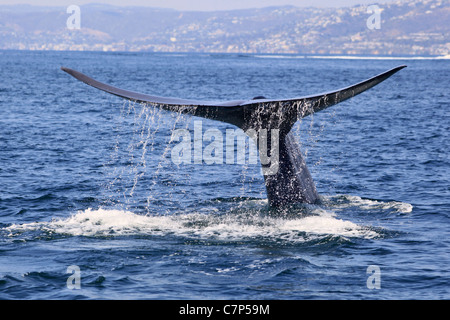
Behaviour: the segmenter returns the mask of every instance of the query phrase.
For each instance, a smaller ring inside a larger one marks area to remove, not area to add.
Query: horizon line
[[[201,52],[187,52],[179,51],[181,52],[149,51],[117,51],[87,50],[59,50],[25,49],[0,49],[0,51],[18,51],[41,52],[82,52],[103,53],[112,54],[116,53],[145,54],[175,54],[173,55],[181,54],[190,55],[188,54],[223,55],[244,55],[253,56],[257,58],[279,58],[302,59],[338,59],[361,60],[450,60],[450,54],[442,55],[376,55],[366,54],[368,55],[360,54],[351,55],[339,54],[324,54],[302,53],[266,53],[262,52],[258,53],[236,52],[211,52],[207,51]]]

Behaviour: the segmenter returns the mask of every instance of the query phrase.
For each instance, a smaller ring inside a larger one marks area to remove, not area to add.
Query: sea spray
[[[42,232],[48,234],[94,237],[116,236],[169,236],[180,237],[186,240],[233,241],[249,241],[253,240],[292,243],[301,243],[334,237],[345,239],[357,238],[372,239],[381,237],[382,233],[369,227],[359,225],[349,221],[339,219],[333,211],[315,206],[305,206],[302,210],[305,214],[294,216],[288,218],[267,213],[265,209],[268,201],[250,201],[249,205],[252,209],[247,210],[233,209],[227,213],[218,214],[213,206],[201,212],[180,212],[169,215],[144,215],[125,210],[109,209],[88,209],[80,211],[67,218],[54,219],[48,222],[37,222],[18,225],[12,225],[4,229],[11,238],[16,238],[30,231],[35,236],[35,232]]]
[[[163,169],[169,164],[167,154],[170,149],[170,132],[167,128],[175,128],[179,122],[185,121],[187,116],[181,113],[169,113],[153,106],[131,102],[125,102],[115,128],[116,134],[116,140],[109,161],[104,165],[106,169],[109,183],[105,187],[108,200],[105,205],[111,206],[118,205],[125,209],[136,207],[141,200],[135,197],[137,189],[147,189],[150,194],[145,202],[149,203],[153,197],[158,198],[155,186]],[[145,178],[145,185],[139,182]]]

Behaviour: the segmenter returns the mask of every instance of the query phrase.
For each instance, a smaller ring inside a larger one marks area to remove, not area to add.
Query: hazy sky
[[[285,5],[304,6],[333,7],[350,6],[358,4],[370,4],[392,2],[395,0],[124,0],[36,0],[0,0],[0,5],[5,4],[26,4],[52,6],[59,6],[80,5],[88,3],[105,3],[113,5],[121,6],[125,5],[130,6],[148,6],[166,8],[170,8],[180,10],[200,10],[204,11],[217,10],[224,10],[261,7]]]

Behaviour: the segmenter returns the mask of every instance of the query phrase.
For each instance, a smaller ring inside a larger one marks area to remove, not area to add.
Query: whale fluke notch
[[[246,131],[251,129],[258,133],[264,129],[269,131],[276,128],[279,132],[278,147],[279,151],[278,170],[269,174],[264,173],[264,169],[272,164],[263,164],[263,170],[269,205],[274,206],[281,206],[297,202],[308,203],[315,203],[319,197],[316,188],[297,143],[290,132],[291,128],[299,119],[323,110],[355,96],[369,89],[382,82],[407,66],[401,65],[366,80],[344,88],[315,95],[285,99],[268,99],[263,96],[258,96],[249,100],[215,101],[203,101],[155,96],[122,89],[100,82],[78,71],[63,67],[61,69],[77,79],[95,88],[131,101],[154,105],[162,109],[230,123]]]

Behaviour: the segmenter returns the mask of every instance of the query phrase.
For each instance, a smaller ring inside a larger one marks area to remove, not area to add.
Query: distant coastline
[[[369,56],[384,57],[440,57],[445,60],[450,53],[450,4],[442,0],[411,0],[380,4],[379,25],[376,29],[370,27],[372,17],[367,6],[360,6],[337,8],[303,8],[286,6],[226,11],[198,12],[142,7],[119,7],[107,5],[83,5],[76,16],[64,7],[14,6],[0,6],[0,49],[75,51],[166,52],[200,52],[256,54],[286,54],[314,56],[330,56],[356,59]]]

